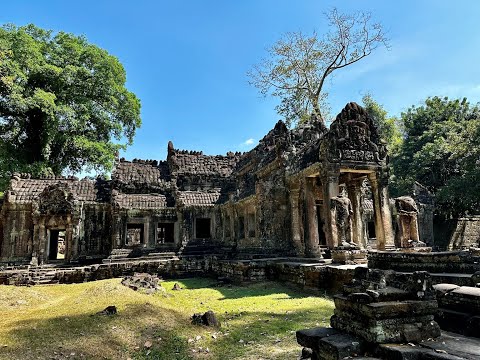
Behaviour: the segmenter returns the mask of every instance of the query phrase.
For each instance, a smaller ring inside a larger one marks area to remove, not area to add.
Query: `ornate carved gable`
[[[56,183],[58,184],[49,185],[41,192],[36,201],[37,209],[38,212],[43,215],[57,215],[72,214],[74,210],[74,197],[67,184],[63,183]]]
[[[323,145],[323,152],[330,162],[348,161],[357,162],[374,162],[379,163],[386,159],[387,154],[385,145],[380,140],[376,126],[374,125],[373,118],[368,114],[364,108],[354,102],[350,102],[345,107],[337,116],[335,120],[331,125],[325,141]]]

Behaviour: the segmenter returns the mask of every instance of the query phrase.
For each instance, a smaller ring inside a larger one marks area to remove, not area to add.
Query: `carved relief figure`
[[[67,185],[62,183],[51,185],[45,188],[40,195],[39,195],[35,205],[37,211],[42,214],[46,215],[59,214],[57,215],[65,214],[69,214],[73,213],[74,209],[74,199],[73,195],[69,190]]]
[[[380,141],[377,130],[372,119],[368,114],[365,109],[354,102],[348,104],[337,117],[330,127],[329,138],[328,144],[325,144],[323,151],[326,152],[327,158],[332,162],[344,160],[351,161],[380,162],[386,158],[386,146]]]

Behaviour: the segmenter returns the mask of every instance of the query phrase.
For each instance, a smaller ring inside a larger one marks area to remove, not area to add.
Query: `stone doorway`
[[[66,244],[65,229],[49,229],[49,249],[48,260],[64,260],[65,258]]]

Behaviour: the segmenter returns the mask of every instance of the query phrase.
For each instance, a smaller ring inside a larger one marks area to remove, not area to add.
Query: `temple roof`
[[[212,176],[227,177],[231,175],[234,167],[238,161],[240,156],[238,153],[225,156],[219,155],[212,156],[204,155],[200,152],[191,152],[175,150],[174,154],[171,157],[172,171],[172,175],[203,175]]]
[[[201,207],[208,206],[212,206],[220,203],[221,197],[221,192],[218,190],[210,190],[208,191],[183,191],[179,192],[179,197],[178,199],[179,203],[185,206],[197,206]]]
[[[104,188],[97,186],[99,182],[86,179],[79,180],[74,178],[53,177],[49,178],[35,179],[16,177],[12,180],[8,195],[8,202],[29,203],[36,199],[41,192],[48,186],[60,183],[66,184],[68,188],[73,194],[75,199],[79,201],[92,202],[101,201],[105,199]]]
[[[148,210],[163,209],[167,207],[167,203],[166,196],[159,194],[116,194],[113,198],[114,204],[123,209],[135,209]]]
[[[134,187],[142,187],[155,188],[165,190],[170,188],[170,174],[168,165],[165,161],[161,162],[158,162],[154,160],[142,160],[126,161],[122,159],[116,165],[112,175],[112,180],[116,183],[131,185]]]

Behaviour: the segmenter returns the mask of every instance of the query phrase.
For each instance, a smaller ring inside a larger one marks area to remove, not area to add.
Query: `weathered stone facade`
[[[388,174],[387,153],[370,116],[357,104],[349,102],[328,129],[315,119],[290,131],[280,120],[254,149],[246,153],[229,153],[224,156],[209,156],[199,152],[178,150],[169,142],[167,159],[163,161],[149,160],[117,161],[111,180],[79,180],[72,178],[31,179],[28,175],[15,175],[5,196],[1,212],[0,261],[29,261],[33,263],[89,261],[115,254],[130,256],[152,253],[173,252],[185,254],[220,253],[239,256],[246,254],[251,257],[271,255],[318,257],[330,250],[341,251],[346,240],[355,249],[361,250],[367,247],[368,232],[363,207],[366,202],[362,184],[368,182],[371,195],[370,203],[377,249],[394,246],[391,214],[387,188]],[[341,230],[338,203],[342,193],[348,206],[348,230]]]

